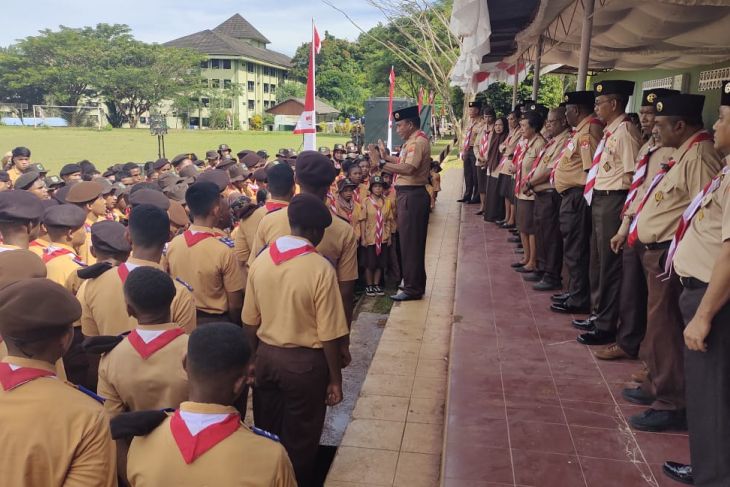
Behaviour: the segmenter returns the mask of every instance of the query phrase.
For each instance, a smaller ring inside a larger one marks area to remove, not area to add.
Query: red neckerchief
[[[287,207],[289,203],[283,202],[279,202],[269,201],[265,203],[265,207],[267,211],[269,213],[276,210]]]
[[[639,187],[643,184],[646,179],[648,168],[648,163],[653,153],[661,147],[657,145],[655,145],[648,148],[647,152],[639,159],[636,166],[636,170],[633,177],[629,192],[625,201],[621,214],[622,219],[631,204],[635,199],[637,195]]]
[[[208,238],[212,238],[219,237],[221,234],[210,232],[205,232],[190,230],[186,230],[183,234],[185,240],[188,247],[192,247],[198,243]]]
[[[604,134],[595,151],[591,166],[586,179],[586,184],[584,188],[584,198],[590,207],[591,206],[593,193],[596,182],[597,175],[600,169],[599,163],[608,140],[613,134],[604,128]],[[631,121],[627,114],[619,123],[616,128],[617,132],[622,124],[627,123]],[[591,119],[589,123],[593,124],[595,120]]]
[[[29,247],[38,247],[45,248],[43,244],[40,243],[36,240],[33,241],[29,243]]]
[[[75,256],[75,253],[67,249],[63,248],[53,247],[55,246],[51,245],[45,248],[43,252],[42,259],[45,264],[56,258],[65,255],[71,255]]]
[[[368,198],[370,202],[376,210],[375,242],[376,250],[376,255],[380,255],[382,251],[383,236],[384,224],[383,212],[382,211],[385,201],[384,200],[382,205],[378,205],[375,198],[372,196]]]
[[[167,345],[185,332],[179,328],[173,328],[171,329],[162,331],[160,334],[148,342],[145,341],[136,329],[131,331],[127,337],[129,342],[142,358],[146,360],[148,358],[153,354]]]
[[[12,364],[5,362],[0,362],[0,383],[5,391],[9,391],[19,386],[41,377],[55,377],[55,373],[47,370],[28,367],[13,366]]]
[[[173,415],[170,422],[170,428],[174,439],[181,453],[186,464],[191,464],[199,457],[237,431],[240,426],[240,416],[235,413],[231,413],[226,419],[221,422],[215,423],[205,428],[194,435],[190,431],[185,421],[182,417],[178,409]]]
[[[309,242],[289,237],[281,237],[273,242],[270,246],[270,255],[275,265],[279,265],[298,256],[316,252],[316,248]]]
[[[118,274],[122,282],[125,283],[128,276],[130,272],[140,266],[138,265],[130,264],[125,262],[119,265],[117,269]]]

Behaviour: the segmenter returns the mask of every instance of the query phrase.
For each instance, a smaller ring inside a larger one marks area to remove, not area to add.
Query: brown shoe
[[[631,380],[637,383],[643,383],[647,381],[648,379],[648,368],[644,365],[640,370],[636,372],[631,375]]]
[[[595,357],[601,360],[611,360],[626,359],[633,358],[624,352],[615,342],[607,347],[594,352]]]

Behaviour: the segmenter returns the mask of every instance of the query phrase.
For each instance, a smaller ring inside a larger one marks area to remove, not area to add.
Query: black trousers
[[[622,265],[622,256],[613,252],[610,247],[610,241],[617,233],[621,223],[620,215],[626,198],[626,191],[618,191],[607,194],[595,190],[591,206],[592,214],[592,236],[594,240],[597,253],[597,267],[591,270],[598,273],[594,278],[598,284],[598,292],[597,301],[593,306],[597,317],[595,323],[597,329],[605,332],[616,333],[618,320]]]
[[[730,325],[730,303],[726,303],[712,320],[712,328],[706,339],[707,352],[697,352],[684,349],[684,367],[686,382],[686,396],[691,462],[693,469],[694,485],[701,487],[724,487],[730,485]],[[706,288],[689,289],[684,287],[679,302],[685,325],[692,319],[706,291]]]
[[[631,247],[625,246],[622,253],[622,272],[620,298],[619,324],[616,340],[618,346],[625,352],[633,357],[638,357],[640,346],[646,333],[647,325],[647,299],[648,295],[647,282],[647,277],[643,267],[641,259],[644,249],[642,245]]]
[[[554,282],[560,282],[563,264],[563,245],[561,233],[559,216],[561,203],[561,197],[553,188],[542,192],[536,193],[534,210],[536,233],[537,269],[544,272],[544,280]]]
[[[430,207],[430,198],[424,186],[398,186],[396,190],[397,198],[397,221],[402,257],[402,266],[401,271],[404,282],[404,292],[413,296],[422,296],[425,292],[426,285],[425,254]]]
[[[569,296],[568,305],[578,307],[588,307],[591,302],[589,276],[589,263],[591,232],[591,212],[583,196],[583,187],[569,188],[561,194],[561,199],[559,217],[559,228],[563,241],[563,256],[568,272],[570,281],[568,288]]]
[[[504,198],[499,193],[499,179],[496,177],[488,176],[487,180],[486,203],[486,208],[483,217],[486,222],[494,222],[502,220],[505,218],[505,205]]]
[[[476,159],[471,145],[462,156],[463,164],[463,170],[465,185],[465,189],[463,199],[468,200],[466,201],[478,200],[479,196],[478,191],[478,183],[476,175],[476,167],[475,165]]]

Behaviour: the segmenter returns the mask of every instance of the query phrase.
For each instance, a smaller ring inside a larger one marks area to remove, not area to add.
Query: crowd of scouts
[[[0,462],[4,485],[63,486],[138,486],[184,485],[313,486],[316,460],[326,409],[343,400],[341,369],[350,364],[349,335],[358,277],[369,295],[382,295],[384,278],[392,263],[402,284],[392,300],[420,299],[425,289],[425,234],[434,180],[428,140],[421,130],[416,106],[393,113],[404,145],[392,153],[380,142],[361,151],[349,144],[298,153],[282,148],[271,161],[265,152],[242,151],[234,156],[225,144],[199,161],[192,153],[144,164],[119,164],[100,174],[89,161],[63,166],[59,178],[49,177],[24,146],[15,149],[8,155],[0,180],[0,434],[5,447]],[[243,424],[251,391],[255,427]],[[396,239],[405,253],[399,264]],[[397,206],[408,206],[396,221]]]
[[[590,315],[571,322],[581,333],[576,340],[583,345],[604,346],[592,352],[600,360],[631,359],[641,363],[630,379],[637,384],[623,390],[623,400],[648,408],[627,420],[633,429],[652,432],[689,430],[691,466],[669,461],[662,467],[668,476],[680,482],[706,487],[730,486],[730,200],[728,170],[730,158],[730,80],[721,84],[719,115],[710,134],[702,120],[705,97],[662,88],[643,91],[638,127],[625,111],[635,83],[619,79],[595,83],[592,91],[567,92],[559,106],[551,109],[529,100],[503,118],[497,118],[493,109],[472,101],[462,148],[465,190],[460,202],[482,204],[477,214],[513,234],[509,238],[521,259],[510,266],[538,291],[553,291],[551,310],[558,313]]]

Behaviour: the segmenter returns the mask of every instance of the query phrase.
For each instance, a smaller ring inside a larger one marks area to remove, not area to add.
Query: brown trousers
[[[591,300],[590,296],[589,271],[590,239],[591,233],[591,212],[583,196],[583,187],[569,188],[562,193],[559,214],[559,229],[563,239],[563,258],[568,271],[569,278],[568,291],[570,295],[568,302],[569,306],[582,307],[589,307]]]
[[[647,280],[648,297],[647,302],[647,325],[646,334],[640,350],[640,357],[647,365],[649,372],[648,380],[642,385],[643,389],[655,396],[655,400],[651,407],[658,410],[683,410],[685,406],[685,383],[683,361],[683,351],[684,347],[682,314],[679,305],[679,299],[682,288],[678,277],[675,273],[668,279],[658,276],[664,272],[661,263],[665,250],[644,250],[642,261]]]
[[[693,469],[694,485],[702,487],[722,487],[730,485],[730,325],[730,303],[726,303],[713,319],[711,331],[706,339],[707,352],[697,352],[684,349],[687,409],[691,462]],[[706,291],[706,288],[685,288],[681,293],[679,304],[686,325],[692,319]]]
[[[560,283],[563,264],[563,246],[559,218],[561,199],[558,193],[552,189],[536,193],[534,213],[536,232],[537,260],[537,268],[545,273],[543,280]]]
[[[647,320],[647,280],[641,258],[644,252],[643,246],[637,245],[633,247],[626,246],[623,251],[622,260],[622,273],[620,299],[619,323],[616,341],[619,347],[632,357],[637,357],[646,332]]]
[[[414,296],[422,296],[425,292],[426,287],[425,254],[430,207],[430,198],[424,186],[397,186],[397,221],[402,257],[402,266],[401,270],[404,282],[404,293]]]
[[[299,486],[306,487],[311,485],[319,443],[324,423],[326,410],[325,399],[329,376],[328,366],[323,350],[304,348],[282,348],[260,343],[256,353],[255,370],[256,383],[253,394],[253,408],[255,424],[259,427],[278,435],[291,460]]]

